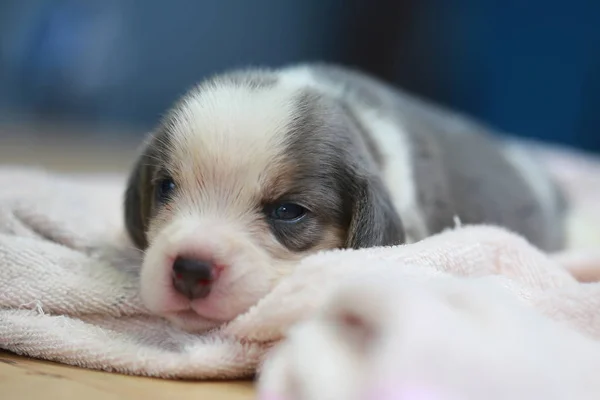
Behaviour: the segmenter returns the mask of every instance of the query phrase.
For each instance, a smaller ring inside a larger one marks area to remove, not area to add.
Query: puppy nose
[[[212,284],[215,278],[214,271],[214,267],[213,263],[208,261],[181,257],[177,257],[174,262],[172,274],[173,278],[173,284],[176,290],[190,299],[190,300],[207,297],[210,292]]]

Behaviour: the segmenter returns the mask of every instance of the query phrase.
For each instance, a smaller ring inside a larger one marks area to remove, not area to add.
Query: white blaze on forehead
[[[199,196],[210,197],[220,197],[221,202],[235,198],[241,201],[248,201],[258,193],[265,178],[271,178],[283,158],[286,134],[294,113],[294,91],[279,88],[275,85],[261,88],[254,88],[229,84],[207,86],[188,96],[174,115],[171,127],[171,140],[170,165],[173,173],[183,191],[195,190]]]

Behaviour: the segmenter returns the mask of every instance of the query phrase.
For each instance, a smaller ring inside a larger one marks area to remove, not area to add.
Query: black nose
[[[207,261],[180,257],[177,257],[173,264],[173,269],[172,273],[173,279],[173,284],[176,290],[190,299],[205,298],[210,292],[214,277],[213,264]]]

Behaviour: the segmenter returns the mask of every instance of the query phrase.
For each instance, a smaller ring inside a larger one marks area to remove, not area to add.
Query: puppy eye
[[[306,214],[307,210],[303,207],[299,205],[292,203],[280,203],[272,205],[267,208],[269,218],[276,220],[284,221],[289,222],[295,222],[299,220]]]
[[[166,202],[172,195],[176,187],[175,183],[172,178],[168,177],[164,177],[158,182],[156,186],[156,197],[159,202]]]

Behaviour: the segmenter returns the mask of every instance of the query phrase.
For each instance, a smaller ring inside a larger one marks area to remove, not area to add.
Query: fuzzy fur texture
[[[133,242],[145,252],[140,285],[145,307],[185,329],[195,332],[213,328],[245,312],[292,272],[298,260],[324,250],[385,246],[413,243],[452,227],[457,219],[463,223],[499,225],[519,234],[547,252],[563,249],[565,204],[553,181],[528,153],[499,139],[489,128],[421,100],[359,72],[337,66],[316,64],[287,67],[275,70],[249,69],[219,74],[200,83],[175,104],[149,138],[130,177],[125,198],[125,222]],[[200,298],[182,294],[174,283],[174,261],[181,257],[210,264],[212,278]],[[291,203],[302,206],[307,212],[296,221],[280,221],[268,212],[278,205]],[[165,181],[172,189],[167,196],[160,196]]]

